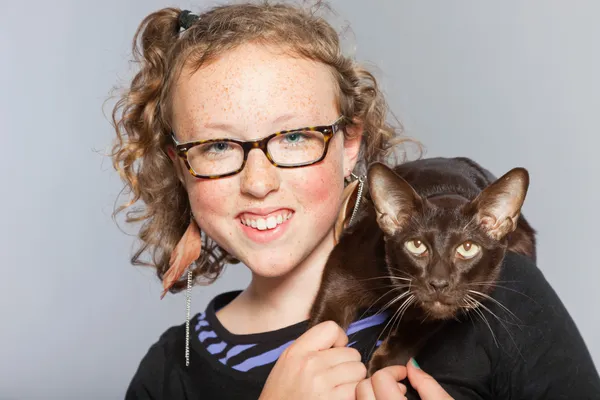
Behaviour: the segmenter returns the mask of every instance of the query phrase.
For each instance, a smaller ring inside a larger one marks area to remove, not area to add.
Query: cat
[[[320,287],[310,313],[309,327],[327,320],[333,320],[346,330],[351,322],[364,310],[388,311],[393,315],[387,336],[371,357],[367,366],[368,376],[389,365],[405,365],[446,321],[479,305],[492,291],[506,251],[513,251],[536,260],[536,232],[520,213],[529,185],[529,174],[525,168],[514,168],[498,179],[469,158],[456,158],[429,158],[400,164],[392,169],[377,161],[368,167],[365,195],[355,222],[342,233],[325,266]]]

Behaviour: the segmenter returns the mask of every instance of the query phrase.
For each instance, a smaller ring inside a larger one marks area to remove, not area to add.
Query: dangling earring
[[[359,206],[361,202],[366,176],[357,177],[353,172],[351,175],[355,180],[349,183],[345,188],[342,195],[342,204],[336,221],[334,227],[334,243],[337,244],[344,229],[353,222],[359,209]],[[349,204],[354,202],[354,206],[350,214]],[[355,190],[358,185],[358,191]]]
[[[181,278],[186,268],[199,258],[202,244],[200,230],[192,215],[189,225],[180,240],[172,251],[169,263],[169,268],[163,276],[163,291],[161,296],[161,300],[177,280]]]
[[[359,183],[358,184],[358,192],[357,194],[355,203],[352,214],[349,221],[348,225],[351,225],[359,209],[359,206],[362,199],[362,195],[364,187],[364,182],[366,178],[366,176],[364,175],[359,177],[357,176],[353,173],[351,173],[351,176],[355,178]]]
[[[189,366],[189,349],[190,327],[191,297],[191,291],[193,284],[193,278],[192,269],[188,267],[200,257],[202,242],[199,228],[192,214],[188,227],[180,240],[175,247],[171,255],[169,263],[169,268],[163,276],[163,292],[160,299],[162,299],[173,285],[183,274],[186,268],[188,268],[187,275],[186,306],[186,335],[185,352],[186,366]]]
[[[189,366],[190,342],[190,329],[191,307],[191,293],[193,278],[192,271],[190,267],[188,270],[187,277],[186,302],[186,326],[185,349],[185,353],[186,367]]]

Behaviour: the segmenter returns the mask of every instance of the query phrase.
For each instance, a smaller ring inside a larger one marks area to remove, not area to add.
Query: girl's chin
[[[283,277],[293,271],[298,264],[289,257],[284,260],[270,260],[270,262],[265,262],[264,258],[261,260],[252,258],[243,263],[249,268],[254,277],[271,278],[276,278]]]

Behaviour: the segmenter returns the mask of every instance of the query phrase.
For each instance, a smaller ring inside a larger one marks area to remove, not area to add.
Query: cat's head
[[[426,198],[420,197],[410,184],[385,165],[376,162],[368,168],[369,191],[377,213],[377,221],[385,236],[387,266],[390,276],[399,293],[409,290],[395,305],[399,306],[407,302],[417,304],[433,319],[444,319],[453,317],[459,309],[475,308],[492,289],[506,250],[507,235],[515,229],[529,184],[529,173],[523,168],[513,169],[488,186],[472,201],[457,195],[447,194]]]

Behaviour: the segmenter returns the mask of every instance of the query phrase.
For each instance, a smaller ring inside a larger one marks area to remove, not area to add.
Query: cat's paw
[[[389,366],[396,365],[400,365],[405,366],[408,362],[413,354],[407,351],[397,350],[389,353],[380,352],[379,355],[376,351],[369,361],[367,365],[367,376],[370,377],[379,370]]]

